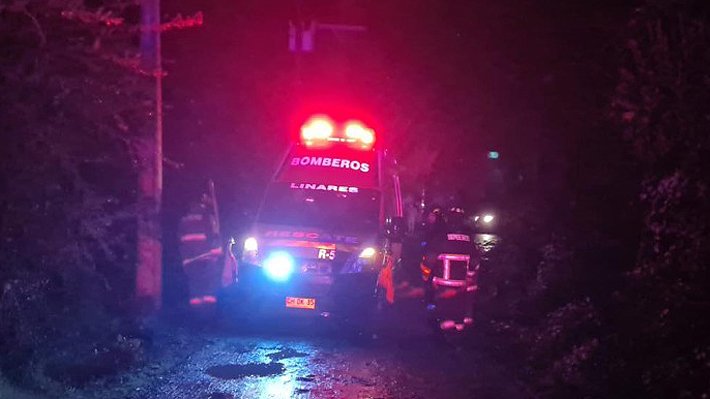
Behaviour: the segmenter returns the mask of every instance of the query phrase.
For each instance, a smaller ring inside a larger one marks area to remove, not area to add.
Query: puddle
[[[284,371],[284,366],[280,363],[252,363],[243,365],[235,364],[214,366],[207,369],[207,374],[213,377],[227,380],[234,379],[238,379],[249,376],[270,376],[282,374]]]
[[[306,353],[300,352],[291,348],[286,348],[274,353],[267,355],[272,361],[276,361],[289,358],[295,358],[306,357],[307,355]]]
[[[300,376],[296,378],[298,380],[296,381],[305,382],[313,382],[315,379],[315,375],[311,374],[310,374],[306,376]]]

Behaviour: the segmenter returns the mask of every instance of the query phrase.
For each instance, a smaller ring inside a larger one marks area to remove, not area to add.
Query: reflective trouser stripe
[[[207,235],[202,233],[197,233],[199,234],[185,234],[181,236],[181,242],[202,241],[206,241],[207,239]]]

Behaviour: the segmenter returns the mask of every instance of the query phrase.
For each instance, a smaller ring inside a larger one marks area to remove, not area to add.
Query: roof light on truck
[[[344,132],[346,140],[351,143],[355,143],[359,145],[364,149],[368,149],[371,148],[375,140],[374,130],[369,128],[362,123],[358,121],[350,121],[345,124]]]
[[[375,141],[375,131],[359,121],[351,120],[342,125],[337,125],[328,116],[322,115],[314,115],[305,122],[301,129],[301,140],[307,147],[325,147],[335,143],[345,143],[351,146],[364,150],[368,150],[372,148]]]
[[[332,120],[326,116],[322,115],[317,115],[310,118],[301,128],[301,137],[307,146],[319,141],[326,141],[333,136],[335,129]]]

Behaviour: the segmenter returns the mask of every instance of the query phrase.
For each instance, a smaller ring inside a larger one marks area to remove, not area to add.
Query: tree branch
[[[32,21],[34,25],[40,40],[40,47],[44,47],[45,46],[47,41],[46,36],[39,22],[35,16],[30,13],[27,9],[23,9],[23,14],[27,16]]]

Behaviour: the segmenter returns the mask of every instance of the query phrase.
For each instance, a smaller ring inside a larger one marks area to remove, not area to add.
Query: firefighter
[[[399,297],[404,298],[423,298],[425,293],[425,288],[420,275],[419,265],[423,255],[424,248],[429,237],[437,236],[435,232],[441,232],[444,228],[443,208],[437,205],[431,205],[423,214],[421,218],[421,222],[417,225],[412,238],[408,240],[404,249],[402,261],[404,265],[403,281],[396,287]]]
[[[422,243],[426,242],[428,238],[435,236],[443,229],[445,229],[445,221],[443,209],[441,206],[435,204],[430,207],[426,215],[426,217],[423,221],[421,227],[421,233]]]
[[[433,298],[433,293],[429,286],[432,285],[428,277],[424,272],[424,263],[427,259],[428,251],[435,247],[440,236],[446,232],[446,222],[444,216],[443,208],[436,204],[432,204],[425,214],[422,222],[420,225],[420,230],[418,236],[418,260],[417,264],[418,268],[417,273],[422,288],[425,293],[425,298],[427,306],[427,310],[432,311],[435,309]],[[428,258],[435,258],[436,256],[432,254]]]
[[[427,236],[423,242],[424,254],[420,267],[422,274],[422,278],[425,282],[427,309],[441,330],[454,330],[461,331],[466,327],[473,324],[473,294],[477,290],[476,277],[480,257],[473,241],[473,234],[465,224],[465,213],[462,207],[454,206],[448,210],[445,222],[429,230]]]
[[[223,271],[221,259],[223,252],[220,241],[218,223],[213,200],[207,194],[203,194],[200,200],[192,205],[188,213],[181,219],[179,228],[180,242],[180,249],[183,269],[187,278],[190,297],[189,302],[191,306],[206,304],[212,304],[216,302],[216,294],[219,288]]]

